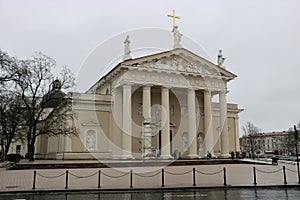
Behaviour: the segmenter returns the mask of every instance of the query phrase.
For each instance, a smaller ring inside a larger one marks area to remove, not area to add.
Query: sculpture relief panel
[[[218,70],[206,64],[197,61],[191,62],[185,59],[178,56],[171,56],[166,58],[156,59],[138,64],[134,64],[131,68],[130,66],[128,71],[124,71],[119,77],[112,81],[113,88],[122,85],[126,83],[139,84],[143,85],[146,84],[159,85],[163,85],[167,87],[175,87],[186,88],[191,86],[197,89],[204,89],[209,88],[218,90],[224,88],[221,75]]]
[[[184,72],[200,74],[205,75],[220,76],[220,74],[218,70],[208,66],[209,65],[199,62],[191,62],[186,60],[186,59],[176,56],[172,56],[168,58],[167,58],[152,60],[151,62],[147,62],[142,64],[138,64],[137,66],[138,68],[142,68],[149,69],[149,68],[162,70],[166,70]]]

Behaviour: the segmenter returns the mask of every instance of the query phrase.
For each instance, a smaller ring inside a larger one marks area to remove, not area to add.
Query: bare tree
[[[248,136],[250,141],[250,148],[251,154],[254,154],[254,139],[255,135],[260,133],[262,131],[259,128],[252,123],[248,121],[247,123],[246,121],[246,125],[245,123],[242,128],[244,132],[245,136]]]
[[[246,136],[252,135],[259,134],[261,130],[251,122],[247,121],[249,122],[246,122],[242,128]]]
[[[17,92],[18,92],[24,108],[24,120],[26,121],[24,129],[26,130],[27,146],[28,151],[27,154],[29,160],[32,161],[34,160],[35,143],[38,136],[45,134],[51,135],[66,134],[72,134],[74,133],[71,127],[65,126],[61,123],[66,123],[67,114],[70,112],[67,106],[67,99],[61,99],[61,104],[50,107],[44,105],[46,96],[46,102],[51,90],[49,87],[54,80],[54,75],[51,71],[55,69],[56,65],[55,61],[51,58],[41,53],[37,53],[30,59],[19,62],[19,67],[22,72],[14,79],[17,87]],[[56,77],[63,83],[62,88],[68,89],[74,85],[74,79],[72,74],[67,68],[63,68],[60,77]],[[43,103],[43,96],[45,98]],[[65,105],[65,107],[61,106]]]
[[[290,151],[295,150],[295,144],[296,142],[294,132],[294,127],[292,127],[288,129],[289,134],[287,140],[287,142],[285,144],[286,146]],[[296,127],[299,131],[300,127],[300,121],[296,124]]]
[[[0,98],[0,124],[1,136],[0,134],[1,142],[0,140],[2,152],[1,159],[5,160],[9,150],[11,143],[12,143],[19,140],[23,140],[24,136],[23,131],[24,121],[22,117],[22,108],[19,100],[17,96],[15,96],[12,92],[8,91],[1,91]]]
[[[5,52],[0,49],[0,84],[2,88],[9,82],[14,79],[14,78],[18,73],[19,75],[18,60],[15,58],[10,56]]]
[[[11,143],[22,138],[22,133],[21,135],[20,127],[22,122],[21,115],[21,107],[17,97],[12,90],[13,81],[18,74],[20,74],[18,66],[18,60],[15,58],[8,55],[7,53],[0,50],[0,143],[2,152],[1,153],[1,158],[3,161],[6,157],[10,147]]]

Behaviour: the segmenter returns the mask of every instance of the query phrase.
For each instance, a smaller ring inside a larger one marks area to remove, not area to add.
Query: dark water
[[[268,200],[300,200],[300,187],[296,188],[290,188],[254,189],[230,189],[226,190],[220,189],[213,190],[213,189],[174,190],[170,191],[140,191],[134,192],[105,192],[101,191],[101,193],[97,192],[70,192],[66,193],[62,192],[57,193],[53,192],[45,193],[28,193],[0,194],[0,200],[86,200],[118,200],[122,199],[127,200],[173,200],[180,199],[193,200],[197,199],[206,200],[249,200],[257,199]]]

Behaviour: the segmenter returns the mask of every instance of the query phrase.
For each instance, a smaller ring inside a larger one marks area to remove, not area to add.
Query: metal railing
[[[33,183],[32,190],[38,189],[36,185],[37,180],[42,181],[42,178],[47,179],[55,179],[64,176],[65,182],[65,190],[71,187],[69,183],[69,177],[71,176],[77,179],[88,179],[92,177],[97,177],[97,183],[94,184],[100,189],[101,187],[101,178],[105,177],[111,180],[111,181],[120,179],[121,178],[128,177],[129,184],[129,188],[134,188],[134,178],[137,177],[144,179],[152,178],[161,175],[161,188],[165,187],[167,181],[166,178],[167,173],[168,177],[175,176],[179,181],[182,177],[187,178],[187,176],[191,177],[190,186],[197,186],[196,180],[201,176],[209,176],[222,175],[222,182],[216,183],[214,184],[219,185],[223,185],[224,187],[228,186],[227,181],[227,173],[225,167],[218,170],[211,172],[207,172],[201,171],[195,168],[190,168],[192,169],[182,172],[172,172],[165,169],[159,169],[155,171],[149,172],[134,172],[132,169],[127,172],[118,173],[118,176],[114,173],[110,173],[104,172],[100,170],[94,171],[87,175],[83,175],[77,174],[75,172],[67,170],[65,172],[56,174],[51,176],[43,174],[42,171],[33,171]],[[253,184],[254,186],[258,185],[257,177],[261,177],[265,174],[269,174],[282,173],[283,182],[276,184],[281,185],[279,184],[285,185],[288,183],[287,180],[286,171],[297,174],[297,171],[288,168],[284,166],[277,169],[269,171],[263,170],[258,167],[253,167]]]

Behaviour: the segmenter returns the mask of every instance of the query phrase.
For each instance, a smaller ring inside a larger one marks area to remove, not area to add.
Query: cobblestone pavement
[[[162,187],[162,183],[166,187],[193,187],[194,182],[199,187],[203,187],[224,186],[224,168],[226,171],[226,182],[227,186],[254,186],[254,173],[253,167],[255,167],[257,186],[274,185],[284,185],[284,178],[283,167],[285,167],[287,185],[298,185],[296,165],[288,164],[281,164],[277,166],[267,165],[238,164],[221,165],[182,166],[158,167],[145,167],[123,168],[106,168],[100,169],[94,168],[84,169],[40,169],[36,170],[35,186],[34,183],[34,170],[7,170],[3,168],[0,169],[0,191],[17,191],[32,190],[33,186],[35,187],[35,190],[63,190],[67,188],[72,190],[81,189],[98,189],[100,176],[100,185],[101,189],[111,189],[130,188],[131,184],[133,188],[157,188]],[[164,175],[162,178],[162,168],[164,171]],[[195,179],[192,178],[195,173]],[[66,185],[66,177],[68,180]],[[68,170],[68,177],[66,172]]]

